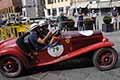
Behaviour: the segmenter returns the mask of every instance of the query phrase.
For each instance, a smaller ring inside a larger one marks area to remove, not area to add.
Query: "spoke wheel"
[[[1,73],[7,77],[15,77],[19,75],[20,75],[21,71],[22,73],[23,67],[20,61],[20,59],[19,61],[16,57],[10,56],[5,56],[7,57],[2,57],[4,58],[0,59],[0,69]]]
[[[118,59],[118,55],[116,51],[112,48],[101,48],[103,49],[99,49],[98,52],[97,50],[93,57],[93,63],[96,67],[97,68],[100,70],[108,70],[113,68],[114,66],[115,68],[115,64],[116,64]]]

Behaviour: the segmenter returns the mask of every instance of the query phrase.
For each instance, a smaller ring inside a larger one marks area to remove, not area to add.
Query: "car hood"
[[[101,35],[103,34],[99,31],[96,31],[88,30],[86,31],[72,31],[64,32],[63,35],[65,38],[69,38],[78,37],[90,37],[96,35]]]
[[[12,39],[8,39],[6,40],[0,41],[0,50],[5,48],[14,47],[16,46],[16,39],[14,39],[10,38]]]

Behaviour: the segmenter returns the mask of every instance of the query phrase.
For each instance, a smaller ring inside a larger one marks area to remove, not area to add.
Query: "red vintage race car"
[[[102,33],[97,31],[92,31],[88,30],[90,31],[69,31],[60,33],[60,34],[55,42],[49,46],[48,45],[39,51],[39,54],[36,59],[37,62],[33,63],[32,64],[30,59],[29,61],[26,51],[25,53],[26,49],[28,50],[28,46],[30,46],[31,45],[26,46],[23,39],[26,35],[22,37],[15,39],[10,39],[3,41],[0,42],[0,72],[4,75],[8,77],[15,77],[21,74],[21,71],[22,73],[24,69],[29,69],[29,68],[38,66],[40,67],[57,63],[71,59],[72,59],[79,56],[87,54],[92,54],[91,60],[92,58],[93,62],[93,63],[97,69],[104,71],[102,70],[107,70],[111,69],[116,66],[115,65],[118,59],[118,56],[116,51],[112,48],[113,44],[113,43],[109,41],[106,37],[104,37]],[[56,35],[52,35],[53,37]]]

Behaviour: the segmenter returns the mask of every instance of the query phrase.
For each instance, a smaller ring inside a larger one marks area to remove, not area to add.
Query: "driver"
[[[50,35],[52,34],[51,31],[50,31],[45,27],[47,27],[46,23],[42,22],[38,24],[37,23],[33,23],[30,27],[30,34],[27,39],[29,40],[27,41],[29,41],[32,48],[32,53],[33,55],[32,56],[34,57],[38,55],[38,51],[43,48],[44,48],[46,44],[49,44],[47,41]],[[51,38],[51,40],[52,40],[52,39]],[[51,42],[51,41],[50,40],[50,42]]]

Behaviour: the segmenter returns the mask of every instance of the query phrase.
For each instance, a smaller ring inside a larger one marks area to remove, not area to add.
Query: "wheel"
[[[115,50],[112,48],[102,48],[98,50],[97,50],[93,57],[93,63],[95,66],[97,68],[102,71],[109,70],[115,67],[116,64],[118,59],[118,55],[116,51],[117,50]]]
[[[22,72],[23,70],[23,66],[20,60],[13,56],[6,56],[0,59],[0,71],[4,76],[9,77],[15,77],[19,76]]]

